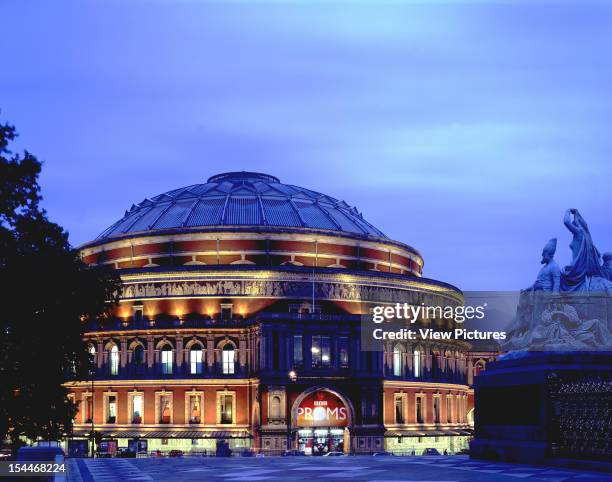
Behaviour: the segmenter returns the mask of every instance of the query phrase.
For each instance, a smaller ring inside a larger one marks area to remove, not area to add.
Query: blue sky
[[[601,251],[612,251],[611,189],[612,119],[612,3],[536,1],[494,2],[422,1],[267,2],[151,0],[83,2],[4,0],[0,5],[0,29],[3,41],[0,86],[0,119],[14,123],[21,134],[17,147],[26,148],[45,161],[41,182],[49,217],[67,228],[75,245],[91,240],[135,202],[173,188],[205,181],[211,174],[231,170],[254,170],[277,175],[283,181],[327,193],[357,206],[371,222],[393,238],[415,246],[425,257],[425,275],[450,282],[466,290],[514,290],[531,284],[538,270],[541,248],[551,236],[559,237],[557,258],[562,265],[570,262],[569,235],[561,223],[566,207],[580,208]]]

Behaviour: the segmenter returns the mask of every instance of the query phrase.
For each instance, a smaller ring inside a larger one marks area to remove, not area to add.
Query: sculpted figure
[[[568,209],[565,214],[564,223],[573,236],[570,246],[572,253],[572,263],[564,268],[562,275],[562,283],[561,287],[563,291],[585,291],[598,290],[601,284],[600,279],[605,278],[600,261],[600,254],[593,242],[586,222],[579,213],[577,209]],[[594,286],[592,281],[598,286]]]
[[[541,269],[537,276],[535,283],[524,291],[544,291],[558,293],[560,289],[561,271],[558,265],[554,260],[554,256],[556,251],[557,239],[553,238],[543,247],[541,264],[545,265]]]

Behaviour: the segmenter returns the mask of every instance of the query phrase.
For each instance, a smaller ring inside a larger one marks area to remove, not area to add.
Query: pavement
[[[67,481],[71,482],[154,481],[283,481],[309,481],[313,479],[338,482],[346,480],[355,481],[386,482],[391,481],[456,482],[470,481],[529,482],[543,481],[548,482],[596,482],[612,481],[612,474],[548,467],[478,461],[470,460],[468,456],[422,456],[402,457],[343,456],[339,457],[307,457],[215,458],[191,457],[177,458],[103,459],[68,459]]]

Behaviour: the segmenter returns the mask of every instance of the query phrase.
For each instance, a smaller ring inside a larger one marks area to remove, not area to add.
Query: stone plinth
[[[570,458],[593,460],[611,460],[612,453],[612,352],[526,352],[515,358],[501,360],[490,364],[475,380],[475,437],[471,444],[470,451],[473,458],[537,464],[550,462],[555,459]]]

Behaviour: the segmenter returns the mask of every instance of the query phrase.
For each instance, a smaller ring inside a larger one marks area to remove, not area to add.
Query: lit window
[[[421,375],[421,371],[422,355],[420,350],[416,349],[413,354],[413,369],[414,377],[418,379]]]
[[[219,419],[221,424],[233,424],[233,394],[220,394],[220,401],[219,405],[220,415]]]
[[[108,395],[110,396],[106,396],[106,400],[107,404],[106,410],[107,416],[106,423],[112,424],[116,423],[116,418],[117,410],[116,403],[116,396],[112,395]]]
[[[159,424],[171,424],[171,409],[172,411],[171,403],[171,399],[170,395],[159,395]]]
[[[222,351],[222,374],[235,374],[235,351],[232,345],[226,344]]]
[[[119,356],[118,347],[114,344],[110,350],[110,374],[114,376],[118,375],[119,367]]]
[[[202,374],[202,351],[200,347],[196,346],[191,348],[190,353],[190,374]]]
[[[321,336],[315,334],[312,338],[311,349],[312,367],[319,367],[321,364]]]
[[[303,367],[303,339],[302,335],[293,335],[293,363],[294,367]]]
[[[393,352],[393,376],[402,376],[403,368],[403,350],[400,345],[396,345]]]
[[[311,352],[312,356],[312,367],[316,368],[323,367],[329,367],[331,364],[330,339],[328,336],[324,336],[314,335],[312,338]]]
[[[423,414],[423,398],[418,396],[416,399],[416,423],[420,424],[424,423]]]
[[[84,405],[84,412],[83,417],[84,423],[91,423],[93,419],[93,396],[90,394],[86,395],[85,394]]]
[[[404,403],[403,401],[404,399],[402,394],[397,394],[395,397],[395,423],[400,424],[401,424],[405,423],[404,414]]]
[[[96,350],[94,346],[90,344],[88,347],[88,351],[90,356],[90,361],[93,366],[95,366],[96,358],[95,360],[96,354]]]
[[[132,424],[142,424],[143,404],[143,396],[139,394],[132,396]]]
[[[338,346],[339,354],[339,364],[341,368],[348,368],[349,364],[349,346],[348,337],[343,336],[339,338],[339,348]]]
[[[323,367],[330,367],[331,363],[330,337],[326,336],[321,336],[321,343],[322,347],[321,352],[321,359]]]
[[[161,354],[161,360],[162,374],[172,374],[173,370],[173,359],[172,348],[167,345],[162,348]]]
[[[201,410],[200,395],[189,395],[188,403],[189,417],[189,423],[194,424],[201,424]]]

